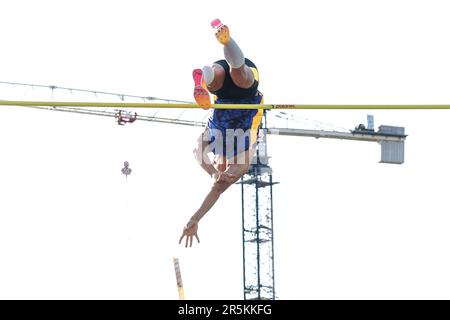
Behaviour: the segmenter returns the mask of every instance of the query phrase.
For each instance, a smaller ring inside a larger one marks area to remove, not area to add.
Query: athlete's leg
[[[222,88],[225,78],[225,71],[222,66],[217,64],[213,64],[212,66],[205,66],[201,69],[193,69],[193,77],[195,86],[194,89],[194,97],[196,101],[199,106],[206,110],[210,108],[211,104],[210,98],[208,90],[213,92],[218,90]]]
[[[215,29],[216,33],[216,37],[218,41],[224,45],[224,53],[225,59],[230,66],[230,74],[233,81],[238,87],[244,88],[248,88],[252,86],[254,82],[255,78],[254,74],[249,67],[245,65],[245,59],[244,55],[242,51],[235,41],[231,38],[229,33],[229,29],[225,24],[224,26],[218,18],[211,23],[211,26]]]
[[[233,81],[238,87],[246,89],[251,87],[254,83],[255,79],[254,75],[250,68],[246,65],[244,65],[238,68],[231,68],[230,71],[230,75]]]
[[[213,92],[217,91],[222,88],[225,78],[225,71],[221,65],[217,64],[213,64],[212,66],[204,66],[202,69],[203,73],[203,77],[207,86],[208,90]]]

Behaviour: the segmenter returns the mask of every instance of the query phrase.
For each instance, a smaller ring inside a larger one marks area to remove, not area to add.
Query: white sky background
[[[232,35],[248,57],[256,63],[261,73],[261,88],[268,103],[397,104],[450,104],[449,4],[445,1],[275,1],[1,1],[0,80],[46,84],[188,100],[192,100],[192,69],[223,57],[208,23],[217,16],[230,26]],[[187,299],[242,299],[242,256],[240,187],[231,188],[199,225],[201,244],[187,250],[177,244],[183,226],[200,204],[211,183],[190,154],[201,129],[140,122],[124,127],[117,126],[112,119],[9,107],[0,108],[1,174],[0,184],[0,299],[178,299],[171,257],[179,256]],[[374,111],[375,124],[406,126],[406,162],[401,166],[380,164],[380,147],[373,143],[272,136],[268,141],[275,181],[282,182],[274,188],[275,260],[277,298],[284,299],[450,299],[450,282],[448,185],[450,156],[447,144],[450,111]],[[365,122],[367,110],[355,111],[296,111],[294,115],[350,128]],[[128,160],[133,171],[127,186],[120,172],[124,160]]]

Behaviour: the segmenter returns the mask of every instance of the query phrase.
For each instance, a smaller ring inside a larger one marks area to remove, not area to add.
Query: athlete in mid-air
[[[198,139],[197,145],[194,151],[195,156],[200,165],[213,179],[212,187],[199,208],[190,219],[184,228],[179,243],[185,238],[185,246],[192,246],[193,238],[200,242],[197,232],[199,222],[202,218],[212,207],[224,191],[247,172],[253,156],[259,127],[263,114],[263,109],[214,109],[205,130]],[[243,52],[230,36],[229,28],[218,19],[211,23],[218,41],[223,45],[225,60],[216,61],[212,66],[208,66],[192,71],[195,84],[194,97],[198,105],[204,109],[209,109],[211,105],[209,92],[216,96],[215,104],[262,104],[262,94],[258,91],[259,75],[255,64],[244,56]],[[209,159],[209,152],[214,152],[214,160]]]

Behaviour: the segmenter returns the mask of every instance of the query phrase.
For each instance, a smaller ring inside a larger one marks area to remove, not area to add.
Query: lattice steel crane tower
[[[377,142],[381,145],[381,163],[400,164],[404,162],[404,141],[406,137],[403,127],[387,126],[382,125],[376,133],[373,116],[367,115],[368,126],[361,124],[349,132],[280,128],[267,128],[267,116],[264,117],[264,124],[260,129],[260,135],[258,141],[256,160],[250,167],[249,172],[240,180],[242,203],[243,273],[244,291],[244,299],[275,299],[274,242],[273,217],[273,186],[279,182],[273,182],[272,170],[269,164],[269,157],[267,151],[267,134],[296,136]]]
[[[274,182],[272,176],[272,170],[268,162],[269,158],[267,154],[267,125],[267,119],[264,115],[264,125],[261,125],[256,152],[255,161],[251,164],[248,172],[241,179],[238,183],[241,187],[242,215],[243,262],[243,266],[244,300],[254,299],[256,300],[267,299],[275,299],[274,254],[273,211],[273,186],[278,182]]]

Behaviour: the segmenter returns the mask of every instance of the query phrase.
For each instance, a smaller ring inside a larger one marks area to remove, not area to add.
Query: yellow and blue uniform
[[[208,131],[209,143],[215,142],[214,130],[218,130],[222,133],[223,143],[222,154],[228,158],[235,156],[240,153],[247,150],[255,144],[263,114],[263,109],[214,109],[208,121]],[[224,60],[215,61],[215,64],[221,65],[225,71],[225,78],[222,86],[219,90],[212,92],[216,97],[215,104],[259,104],[263,103],[263,95],[258,91],[259,79],[258,71],[254,63],[248,59],[245,59],[245,64],[252,70],[255,80],[251,87],[246,89],[236,86],[232,80],[229,69],[228,63]],[[250,130],[250,134],[246,135],[244,144],[237,142],[237,136],[231,137],[227,135],[227,129],[241,129],[244,131]],[[227,150],[226,145],[231,143],[234,144],[233,154],[227,154]],[[216,154],[217,150],[212,150]]]

